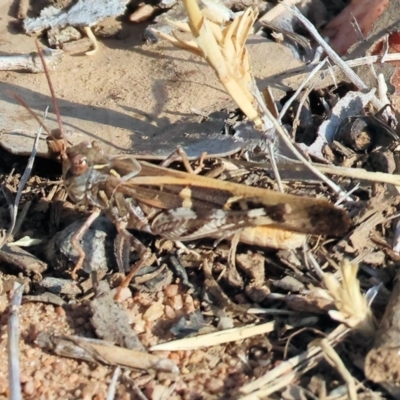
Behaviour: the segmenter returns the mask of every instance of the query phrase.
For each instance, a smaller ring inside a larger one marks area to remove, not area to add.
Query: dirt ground
[[[101,39],[99,52],[93,56],[65,54],[61,63],[52,73],[52,81],[56,92],[63,121],[67,129],[68,140],[74,144],[86,140],[97,140],[106,152],[115,154],[127,152],[151,158],[163,159],[181,144],[189,155],[200,150],[223,155],[231,151],[214,140],[223,124],[218,125],[210,132],[205,132],[198,128],[199,113],[219,111],[223,108],[234,109],[234,105],[224,91],[211,68],[202,60],[163,41],[153,45],[143,42],[143,31],[148,24],[135,25],[124,23],[120,39]],[[0,106],[4,111],[0,125],[2,146],[15,153],[29,155],[31,150],[31,144],[38,125],[21,106],[14,101],[8,92],[12,91],[19,95],[38,113],[42,115],[46,107],[51,104],[47,82],[43,74],[0,72]],[[285,70],[303,65],[290,54],[290,50],[271,42],[253,38],[248,46],[252,59],[253,70],[256,78],[261,80]],[[0,27],[0,54],[29,53],[35,50],[34,38],[21,33],[14,19],[8,15],[12,9],[10,1],[0,4],[3,17]],[[55,117],[50,106],[48,121],[50,129],[57,128]],[[39,148],[39,154],[45,154],[47,150],[44,138]],[[274,59],[267,56],[272,52],[276,55]]]

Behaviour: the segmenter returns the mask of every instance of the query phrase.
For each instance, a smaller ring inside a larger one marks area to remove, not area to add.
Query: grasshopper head
[[[86,142],[83,142],[78,145],[74,146],[66,150],[67,157],[64,163],[63,168],[63,176],[70,175],[70,174],[75,177],[81,176],[87,172],[89,168],[89,160],[90,150],[92,147],[90,143]]]

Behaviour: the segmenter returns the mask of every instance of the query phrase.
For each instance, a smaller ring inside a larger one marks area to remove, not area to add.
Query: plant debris
[[[0,397],[82,399],[123,399],[135,396],[141,399],[213,399],[398,398],[400,382],[398,376],[398,285],[400,253],[398,100],[396,74],[397,12],[393,2],[368,1],[369,8],[354,0],[348,8],[315,0],[273,2],[192,0],[133,3],[77,0],[58,2],[58,9],[22,0],[14,18],[5,4],[0,9],[8,22],[2,46],[3,53],[32,54],[32,39],[9,28],[21,23],[27,32],[41,32],[41,40],[63,58],[51,75],[63,119],[66,123],[65,146],[56,154],[60,140],[54,124],[56,113],[48,112],[49,138],[38,138],[38,151],[32,168],[34,152],[27,173],[23,173],[41,118],[33,118],[51,104],[43,76],[12,71],[0,72],[1,139],[0,192],[1,243],[0,256],[0,355]],[[351,13],[359,20],[343,25],[346,41],[337,35],[337,25],[349,20]],[[74,274],[77,261],[81,259],[75,239],[85,254],[82,270]],[[19,106],[14,100],[21,98],[35,109],[33,114]],[[87,222],[102,209],[107,210],[84,232]],[[354,43],[345,61],[330,46],[343,53]],[[87,177],[80,174],[86,160],[91,170]],[[28,71],[41,72],[40,66],[23,65]],[[221,217],[241,215],[229,223]],[[129,283],[124,276],[131,271],[134,278]],[[62,172],[56,157],[65,159]],[[322,37],[327,34],[333,39],[328,45]],[[265,218],[248,226],[252,218]]]

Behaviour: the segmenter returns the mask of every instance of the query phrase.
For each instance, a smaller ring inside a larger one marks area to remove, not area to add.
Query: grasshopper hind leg
[[[117,245],[124,246],[124,240],[131,245],[139,254],[140,259],[133,265],[130,271],[118,288],[114,298],[116,301],[120,301],[122,290],[127,287],[140,268],[150,261],[153,262],[153,254],[149,248],[145,246],[129,232],[126,228],[126,223],[119,222],[116,225],[120,239]],[[120,270],[124,269],[123,266],[119,266]]]
[[[181,160],[187,172],[193,174],[199,174],[204,167],[204,161],[208,153],[203,152],[198,159],[199,165],[196,169],[193,169],[190,164],[189,158],[185,151],[184,151],[182,147],[178,146],[176,150],[167,157],[161,164],[162,167],[167,167],[175,161]]]
[[[84,260],[86,255],[80,243],[80,242],[84,235],[88,230],[94,221],[100,214],[101,210],[97,208],[95,208],[92,213],[77,232],[75,232],[71,239],[71,244],[74,250],[78,253],[79,257],[71,274],[72,279],[77,280],[77,271],[82,269]]]

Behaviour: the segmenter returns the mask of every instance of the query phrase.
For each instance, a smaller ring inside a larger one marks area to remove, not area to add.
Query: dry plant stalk
[[[156,32],[160,37],[169,41],[175,46],[186,50],[196,55],[201,56],[212,66],[216,73],[218,78],[226,90],[248,118],[252,120],[259,129],[263,126],[258,110],[253,106],[255,99],[249,89],[253,84],[254,80],[251,72],[249,56],[245,44],[257,17],[257,12],[251,8],[246,9],[241,15],[236,15],[233,20],[227,22],[222,14],[206,8],[201,11],[196,0],[183,0],[189,19],[189,24],[171,21],[172,25],[183,31],[192,33],[194,40],[183,40],[177,37],[176,31],[173,36],[157,31]]]
[[[360,288],[360,284],[356,276],[358,268],[358,264],[351,264],[348,260],[344,260],[340,267],[342,279],[340,283],[333,274],[327,273],[323,275],[324,283],[330,295],[333,299],[337,309],[329,312],[330,316],[334,319],[344,323],[348,326],[359,331],[369,338],[373,338],[376,328],[376,323],[366,298],[362,294]]]
[[[275,326],[275,321],[259,325],[254,324],[210,333],[193,337],[186,338],[158,344],[151,347],[149,351],[168,351],[189,350],[214,346],[248,338],[258,335],[269,333],[273,331]]]
[[[324,339],[319,339],[315,341],[310,345],[315,346],[319,346],[322,350],[325,357],[332,362],[346,383],[348,388],[348,398],[351,400],[357,400],[357,391],[355,378],[351,374],[348,370],[338,354],[333,347],[326,338]]]

